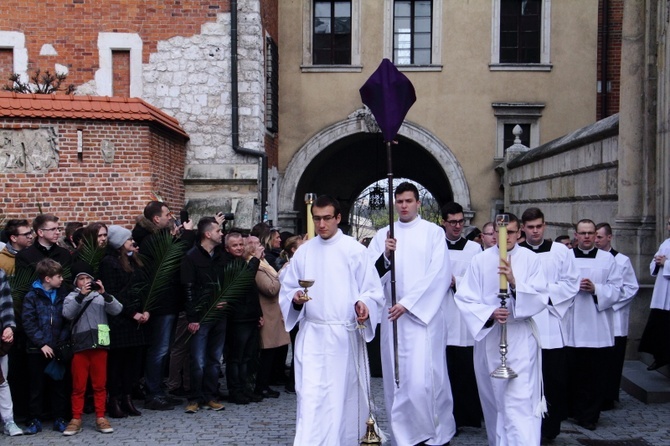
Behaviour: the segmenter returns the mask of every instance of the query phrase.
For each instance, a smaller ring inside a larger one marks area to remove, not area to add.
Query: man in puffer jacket
[[[74,264],[72,272],[76,289],[66,297],[63,306],[63,316],[71,321],[81,314],[72,328],[72,338],[74,354],[71,365],[72,383],[72,419],[62,434],[69,436],[82,432],[82,423],[81,416],[83,411],[84,399],[88,378],[90,377],[92,385],[96,415],[96,429],[102,433],[112,433],[113,429],[105,416],[106,398],[107,352],[110,342],[107,314],[118,315],[124,307],[113,296],[105,292],[104,286],[100,280],[95,281],[90,266],[84,263]]]

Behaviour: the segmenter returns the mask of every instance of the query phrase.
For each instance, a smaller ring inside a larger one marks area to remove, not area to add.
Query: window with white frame
[[[23,32],[9,31],[0,31],[0,48],[12,51],[11,52],[11,67],[3,67],[4,71],[8,71],[12,74],[18,74],[22,82],[26,83],[29,81],[27,69],[28,69],[28,55],[25,43],[25,36]]]
[[[338,72],[358,72],[362,70],[361,64],[360,20],[361,0],[338,0],[334,1],[316,0],[303,0],[303,55],[301,68],[302,72]]]
[[[551,0],[492,0],[493,7],[492,26],[491,70],[530,71],[550,71],[552,67],[550,61],[550,50]]]
[[[402,71],[438,71],[442,69],[441,62],[442,17],[443,0],[384,0],[384,57],[392,60]]]
[[[140,36],[135,33],[116,33],[100,32],[98,36],[99,68],[96,72],[95,77],[97,94],[101,96],[113,96],[113,51],[117,50],[129,52],[130,92],[130,97],[142,97],[143,86],[142,79],[142,51],[143,43]]]
[[[540,119],[542,115],[542,111],[545,106],[543,103],[526,103],[504,102],[491,103],[497,120],[496,131],[496,142],[494,160],[502,160],[505,155],[505,150],[514,143],[514,139],[513,130],[516,125],[520,126],[522,130],[520,137],[523,145],[532,148],[539,146],[540,136]]]

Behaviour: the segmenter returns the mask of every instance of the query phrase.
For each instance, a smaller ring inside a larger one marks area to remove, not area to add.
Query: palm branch
[[[196,307],[198,313],[202,315],[200,324],[212,322],[216,322],[222,319],[229,310],[229,304],[244,297],[255,279],[255,274],[242,259],[237,259],[226,264],[223,273],[223,280],[214,284],[214,292],[210,294],[209,299],[203,299]]]
[[[37,278],[37,274],[32,268],[17,268],[11,276],[8,276],[8,280],[14,307],[15,317],[18,319],[22,313],[22,303],[25,296],[31,289],[33,283]]]
[[[159,307],[159,298],[173,286],[173,280],[179,269],[186,243],[180,240],[176,241],[168,231],[159,231],[153,235],[146,247],[146,252],[139,254],[144,266],[140,271],[139,279],[133,288],[133,294],[141,296],[143,303],[143,311],[149,312]]]
[[[89,265],[93,270],[93,275],[97,277],[100,264],[106,253],[106,249],[100,246],[95,238],[91,237],[85,237],[81,246],[78,251],[78,259]]]
[[[227,263],[223,272],[223,279],[212,284],[214,292],[210,293],[208,298],[202,299],[196,306],[197,313],[202,315],[199,324],[218,322],[230,311],[230,304],[244,297],[255,279],[255,275],[254,271],[250,269],[244,261],[239,258]],[[187,344],[193,333],[188,332],[188,337],[183,341]],[[177,339],[176,343],[181,339]]]

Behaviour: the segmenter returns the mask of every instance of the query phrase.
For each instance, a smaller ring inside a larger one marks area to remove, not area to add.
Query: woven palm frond
[[[82,245],[78,251],[78,259],[92,267],[94,276],[98,277],[99,266],[106,252],[105,248],[99,246],[96,238],[85,237],[82,241]]]

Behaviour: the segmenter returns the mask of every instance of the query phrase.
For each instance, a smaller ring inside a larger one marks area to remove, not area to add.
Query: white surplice
[[[451,276],[448,251],[444,239],[444,232],[442,228],[418,217],[409,223],[398,222],[394,223],[394,237],[397,241],[395,255],[396,289],[397,303],[402,304],[408,311],[397,320],[399,387],[394,381],[393,323],[388,320],[388,310],[391,306],[390,271],[383,275],[385,303],[381,324],[381,349],[386,410],[396,446],[413,445],[424,441],[428,444],[444,444],[450,441],[456,430],[453,414],[453,402],[446,362],[446,333],[445,298]],[[377,261],[384,252],[385,241],[389,228],[385,227],[376,234],[369,246],[371,262]]]
[[[474,339],[467,327],[455,303],[453,289],[449,288],[446,299],[446,305],[447,327],[448,331],[447,338],[447,345],[452,346],[469,347],[474,345]],[[451,261],[452,274],[455,280],[455,286],[457,290],[460,283],[468,268],[473,257],[482,252],[481,245],[468,240],[462,250],[449,248],[450,263]],[[447,240],[448,244],[453,242]]]
[[[622,275],[622,280],[621,295],[619,301],[612,306],[613,316],[614,337],[624,337],[628,336],[629,322],[629,317],[632,300],[636,295],[639,289],[639,285],[630,258],[619,252],[614,252],[615,260],[619,267]]]
[[[610,309],[621,299],[622,275],[613,255],[608,252],[600,250],[594,247],[588,255],[593,257],[593,250],[596,250],[595,258],[583,257],[579,248],[573,248],[572,253],[575,258],[575,263],[580,275],[580,279],[589,278],[595,287],[594,295],[584,291],[579,291],[575,297],[574,302],[564,317],[562,321],[566,338],[566,345],[572,347],[598,348],[603,347],[609,347],[614,345],[614,336],[613,313]]]
[[[300,328],[295,343],[295,376],[297,399],[297,425],[294,446],[319,445],[336,446],[357,444],[365,431],[365,423],[369,414],[367,390],[369,371],[364,356],[364,343],[356,324],[355,303],[361,300],[369,309],[370,319],[365,322],[364,341],[371,341],[380,316],[383,298],[380,280],[363,245],[339,231],[328,240],[316,237],[301,245],[295,253],[281,279],[280,304],[288,332],[298,323]],[[297,281],[310,278],[315,281],[308,293],[312,299],[297,309],[292,303],[293,295],[302,288]]]
[[[660,246],[655,256],[664,255],[668,258],[663,266],[659,267],[658,272],[656,269],[656,264],[653,258],[650,264],[650,271],[651,275],[656,277],[651,301],[650,308],[670,311],[670,238],[667,238]]]
[[[507,365],[519,375],[513,379],[490,378],[490,373],[500,365],[500,324],[488,322],[491,315],[500,305],[498,294],[500,286],[498,270],[500,255],[498,247],[494,246],[475,256],[455,295],[456,302],[468,327],[475,339],[474,351],[476,376],[486,425],[489,446],[532,446],[540,444],[541,419],[539,415],[542,397],[541,382],[541,358],[537,335],[532,317],[545,309],[548,303],[547,284],[538,256],[526,249],[518,246],[508,252],[516,284],[516,297],[506,300],[510,315],[507,321]]]

